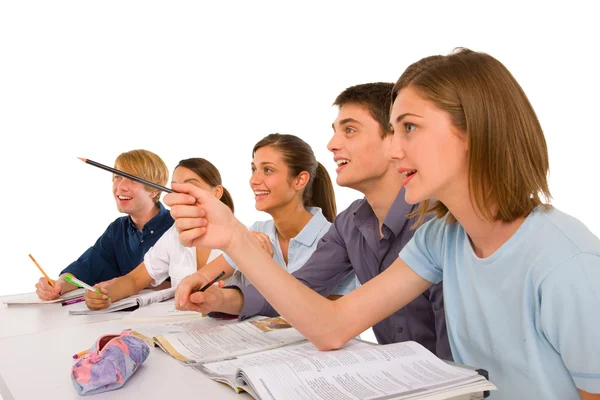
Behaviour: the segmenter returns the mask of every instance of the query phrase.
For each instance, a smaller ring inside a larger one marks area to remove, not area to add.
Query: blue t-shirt
[[[290,273],[294,272],[301,268],[315,251],[320,240],[327,232],[332,224],[324,217],[320,208],[316,207],[308,207],[307,209],[313,216],[296,237],[292,238],[289,243],[288,250],[288,262],[286,263],[279,243],[276,229],[273,220],[261,221],[255,222],[249,229],[253,231],[261,232],[269,236],[272,248],[274,249],[273,259]],[[350,272],[331,293],[333,294],[344,295],[354,290],[357,286],[356,274]],[[227,281],[227,285],[231,285],[241,287],[251,283],[238,271],[236,271],[234,275]],[[237,270],[239,268],[225,253],[224,257],[228,264]]]
[[[473,251],[468,236],[460,224],[449,224],[443,218],[430,221],[417,230],[412,241],[400,252],[400,258],[423,278],[431,282],[444,281],[444,298],[448,331],[452,352],[456,362],[488,370],[491,381],[500,389],[492,394],[491,399],[531,399],[558,400],[579,399],[577,388],[593,393],[600,393],[600,240],[578,220],[553,208],[547,212],[538,206],[526,219],[511,238],[492,255],[484,259],[477,257]]]
[[[129,216],[120,217],[111,223],[96,243],[60,273],[71,273],[80,280],[91,285],[125,275],[137,267],[143,260],[144,255],[173,224],[173,219],[168,211],[162,204],[158,203],[160,212],[144,225],[143,230],[139,231]]]

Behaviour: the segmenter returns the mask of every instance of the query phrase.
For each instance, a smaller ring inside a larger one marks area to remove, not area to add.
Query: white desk
[[[17,306],[6,306],[0,303],[0,400],[47,398],[65,400],[83,398],[74,390],[69,373],[74,362],[72,355],[90,347],[99,336],[112,333],[119,333],[124,329],[157,322],[123,320],[123,313],[115,313],[81,316],[68,316],[69,307],[56,304]],[[236,394],[230,387],[211,380],[195,370],[180,364],[158,348],[153,348],[148,358],[136,373],[119,390],[93,395],[93,399],[153,399],[190,398],[246,400],[253,399],[247,393]],[[471,396],[464,396],[456,399],[469,400]]]
[[[0,338],[35,333],[51,329],[68,327],[112,320],[117,320],[123,318],[123,313],[113,313],[93,315],[75,316],[69,316],[68,312],[71,306],[63,306],[59,303],[34,305],[12,305],[8,306],[2,303],[3,301],[20,295],[6,296],[0,297]]]

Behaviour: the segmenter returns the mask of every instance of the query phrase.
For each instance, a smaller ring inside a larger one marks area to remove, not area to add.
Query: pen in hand
[[[70,274],[67,273],[65,276],[65,280],[70,283],[78,287],[84,288],[91,291],[95,292],[101,295],[103,295],[102,291],[98,288],[95,288],[76,278]],[[107,301],[111,301],[110,297],[107,296]]]
[[[225,274],[225,272],[223,270],[222,272],[218,274],[215,278],[200,289],[199,292],[203,292],[216,282],[218,282],[220,278],[224,276]]]

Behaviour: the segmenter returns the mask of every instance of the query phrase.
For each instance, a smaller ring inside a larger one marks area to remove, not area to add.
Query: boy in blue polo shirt
[[[91,285],[125,275],[140,264],[146,251],[155,244],[162,234],[172,226],[173,220],[168,211],[160,202],[160,191],[123,177],[114,174],[112,189],[118,211],[128,214],[113,221],[92,247],[87,250],[75,261],[62,271],[53,288],[43,276],[36,284],[36,292],[41,300],[52,300],[67,292],[77,288],[64,280],[67,272]],[[169,177],[169,172],[165,163],[158,155],[146,150],[133,150],[119,155],[115,162],[115,168],[143,178],[161,185],[166,185]]]

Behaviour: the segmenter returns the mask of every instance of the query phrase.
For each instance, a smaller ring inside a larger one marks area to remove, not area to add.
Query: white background
[[[333,159],[326,149],[336,111],[331,105],[337,94],[350,85],[375,81],[395,81],[409,64],[427,55],[449,53],[456,45],[487,52],[501,60],[520,82],[537,112],[549,145],[551,165],[550,183],[555,206],[581,219],[596,235],[600,235],[596,175],[600,84],[598,54],[600,31],[591,5],[573,0],[559,5],[491,2],[325,2],[226,2],[78,1],[0,2],[0,170],[3,176],[0,295],[31,291],[40,274],[26,255],[31,252],[52,277],[89,247],[118,214],[111,193],[111,174],[76,160],[80,156],[111,165],[119,153],[136,148],[150,149],[162,156],[171,170],[181,158],[206,157],[221,170],[225,185],[234,197],[238,218],[248,224],[266,216],[256,212],[248,183],[252,146],[266,134],[276,132],[297,134],[314,147],[317,157],[335,175]],[[355,191],[335,187],[339,211],[361,195]]]

